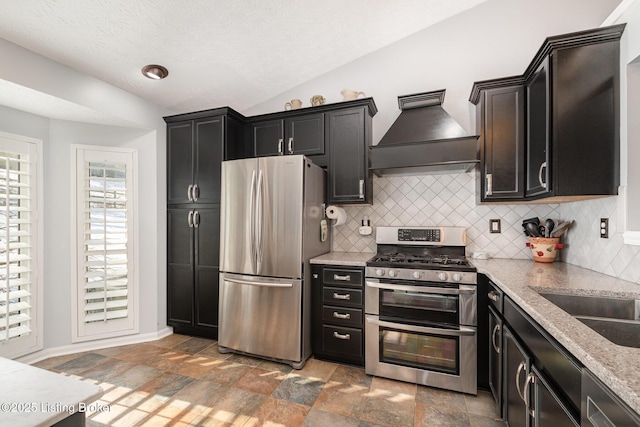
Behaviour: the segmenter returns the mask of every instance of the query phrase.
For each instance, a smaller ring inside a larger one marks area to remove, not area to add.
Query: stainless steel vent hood
[[[371,147],[371,170],[378,176],[385,174],[412,174],[468,172],[479,162],[478,135],[470,136],[441,106],[444,99],[445,90],[397,97],[401,113],[378,144]]]

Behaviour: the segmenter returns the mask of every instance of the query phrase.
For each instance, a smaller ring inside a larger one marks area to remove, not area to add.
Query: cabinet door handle
[[[337,274],[334,274],[333,279],[337,281],[350,281],[350,275],[346,275],[342,276]]]
[[[290,137],[288,141],[288,150],[289,154],[293,154],[294,153],[293,148],[293,137]]]
[[[344,313],[344,314],[336,312],[333,312],[333,317],[339,319],[350,319],[350,313]]]
[[[486,187],[485,196],[491,196],[492,194],[492,174],[486,174]]]
[[[497,346],[496,341],[496,334],[500,329],[500,325],[498,324],[496,324],[492,332],[492,336],[491,338],[492,344],[494,349],[497,354],[500,354],[500,347]]]
[[[536,379],[535,375],[534,373],[530,373],[527,377],[524,388],[524,394],[526,399],[525,401],[525,405],[527,410],[531,416],[535,418],[535,408],[532,408],[529,401],[529,385],[535,383]]]
[[[359,197],[360,199],[364,199],[365,198],[364,191],[364,187],[365,181],[363,180],[359,180]]]
[[[189,211],[188,216],[188,224],[189,228],[192,228],[193,226],[193,217],[194,211]]]
[[[197,201],[199,197],[199,188],[197,184],[194,184],[192,190],[192,197],[193,201]]]
[[[333,293],[333,297],[334,299],[345,300],[350,300],[350,294],[339,294],[335,292]]]
[[[527,400],[525,400],[525,395],[524,397],[523,391],[520,386],[520,380],[519,382],[520,375],[526,367],[526,362],[522,361],[519,365],[516,373],[515,380],[517,392],[521,399],[527,404]]]
[[[538,177],[540,185],[543,187],[541,188],[547,189],[547,185],[546,182],[543,181],[543,170],[545,170],[547,166],[547,162],[545,161],[540,165]]]
[[[194,228],[198,228],[199,227],[200,217],[198,210],[194,211],[193,220],[193,226]]]
[[[493,301],[496,302],[500,301],[499,300],[499,296],[496,292],[492,291],[488,293],[488,298]]]
[[[334,331],[333,334],[334,337],[343,340],[350,340],[350,334],[339,334],[338,332]]]
[[[188,186],[187,193],[188,201],[193,201],[193,184],[192,184]]]
[[[278,153],[279,155],[283,155],[283,139],[279,139],[278,142]]]

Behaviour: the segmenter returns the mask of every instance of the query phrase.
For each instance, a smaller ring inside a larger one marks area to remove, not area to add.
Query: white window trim
[[[76,144],[71,144],[71,213],[70,217],[71,223],[71,265],[72,285],[71,289],[72,305],[72,343],[117,337],[139,333],[139,314],[140,310],[139,285],[139,251],[138,176],[138,162],[136,149]],[[132,241],[127,243],[132,247],[132,256],[128,266],[132,280],[129,300],[131,304],[130,316],[133,318],[130,327],[113,330],[106,330],[94,333],[81,333],[81,319],[84,315],[84,307],[80,305],[85,302],[79,300],[79,287],[82,282],[78,274],[79,268],[78,263],[79,259],[78,210],[78,171],[78,158],[84,151],[99,152],[109,152],[127,154],[132,156],[132,162],[133,166],[131,207],[133,216],[132,225]]]
[[[34,216],[33,226],[37,229],[31,234],[36,236],[36,243],[33,247],[32,256],[32,284],[30,288],[31,294],[30,301],[33,308],[30,313],[32,322],[32,333],[23,340],[19,338],[12,342],[8,342],[0,346],[0,355],[7,358],[16,358],[43,349],[44,320],[43,281],[44,276],[43,271],[44,240],[43,235],[44,231],[43,222],[44,191],[43,164],[43,140],[4,132],[0,132],[0,137],[23,143],[35,144],[36,157],[34,162],[36,191],[32,212]]]

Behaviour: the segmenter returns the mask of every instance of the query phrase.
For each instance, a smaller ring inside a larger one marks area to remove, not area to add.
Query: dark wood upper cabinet
[[[244,118],[229,108],[223,108],[214,110],[164,117],[167,124],[167,204],[220,203],[220,166],[222,161],[246,156],[245,140],[243,136]]]
[[[330,152],[329,157],[328,193],[327,197],[330,204],[372,204],[372,173],[369,169],[369,146],[371,145],[370,126],[365,125],[370,117],[365,107],[361,107],[343,110],[328,112],[328,132]]]
[[[548,58],[545,58],[526,84],[527,102],[527,128],[526,132],[527,146],[526,185],[525,196],[534,196],[547,193],[551,190],[550,163],[550,140],[549,127],[550,123],[549,106],[550,101],[549,66]]]
[[[370,171],[369,148],[372,142],[372,117],[378,112],[372,97],[356,100],[250,117],[253,148],[255,157],[277,155],[300,154],[308,156],[316,164],[327,169],[327,204],[371,204],[373,200],[373,191],[372,175]]]
[[[483,90],[478,111],[482,112],[478,117],[477,121],[480,146],[480,166],[481,176],[478,182],[479,186],[478,193],[481,201],[500,201],[520,199],[524,196],[525,156],[525,91],[522,83],[514,85]]]
[[[482,133],[480,178],[478,183],[481,201],[529,201],[542,199],[546,202],[561,202],[617,194],[619,182],[620,99],[619,94],[619,40],[626,25],[622,24],[547,38],[523,75],[474,83],[470,101],[478,106],[478,124]],[[524,126],[522,122],[522,90],[524,90]],[[524,157],[513,151],[523,147]]]
[[[309,156],[325,154],[324,119],[324,113],[314,113],[298,116],[257,122],[253,124],[253,138],[255,157],[279,155],[300,154]]]

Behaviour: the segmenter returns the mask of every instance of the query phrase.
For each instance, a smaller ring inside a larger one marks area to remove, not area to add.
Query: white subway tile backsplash
[[[574,220],[574,224],[561,240],[566,246],[560,253],[560,260],[640,284],[640,247],[624,245],[617,225],[617,196],[562,204],[476,204],[475,187],[475,173],[413,176],[373,177],[374,201],[372,206],[344,206],[348,216],[347,224],[333,227],[333,240],[332,247],[334,251],[376,252],[375,226],[462,226],[467,228],[467,254],[476,251],[485,251],[495,258],[532,259],[531,252],[526,246],[528,239],[523,233],[521,224],[523,219],[532,217]],[[374,234],[365,237],[357,233],[363,216],[368,216],[374,229]],[[598,235],[599,218],[609,218],[610,239],[601,239]],[[501,219],[501,233],[492,235],[489,231],[489,219]]]

